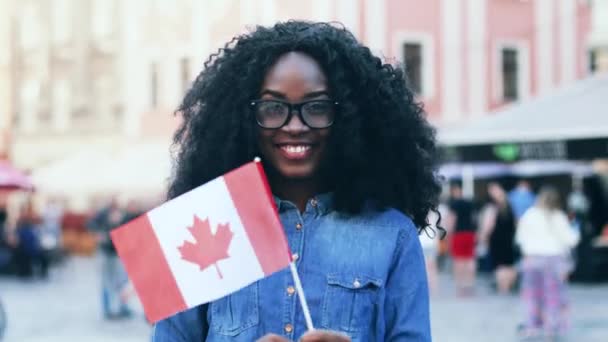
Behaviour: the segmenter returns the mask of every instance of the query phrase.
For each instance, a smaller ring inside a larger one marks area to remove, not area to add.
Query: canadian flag
[[[111,232],[111,237],[142,304],[148,320],[155,322],[192,307],[221,298],[273,273],[288,266],[291,261],[291,254],[260,162],[252,162],[211,181],[156,208]]]

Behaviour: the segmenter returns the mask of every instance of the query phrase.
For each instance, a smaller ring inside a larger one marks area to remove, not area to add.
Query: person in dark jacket
[[[16,226],[16,230],[17,244],[15,252],[15,259],[17,270],[17,275],[21,277],[27,278],[31,277],[37,273],[43,278],[48,277],[48,269],[49,263],[48,256],[43,251],[40,244],[39,233],[39,229],[40,219],[36,214],[32,204],[29,200],[21,210]]]
[[[121,290],[128,280],[123,266],[117,255],[116,250],[110,238],[110,231],[124,223],[125,219],[125,213],[120,207],[115,199],[112,199],[108,205],[97,212],[87,225],[89,229],[97,234],[98,246],[102,256],[102,304],[103,314],[106,319],[114,319],[128,317],[130,316],[130,311],[120,297]]]

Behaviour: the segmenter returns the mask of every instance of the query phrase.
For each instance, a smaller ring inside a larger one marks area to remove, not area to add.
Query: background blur
[[[530,183],[532,193],[547,183],[559,188],[565,210],[576,219],[581,235],[571,287],[572,335],[576,341],[608,341],[608,311],[599,304],[608,298],[608,6],[608,0],[288,0],[0,0],[0,247],[0,328],[7,341],[112,340],[146,340],[150,330],[133,296],[124,295],[131,312],[123,319],[104,319],[101,300],[103,255],[98,249],[104,237],[90,229],[90,220],[112,201],[127,217],[147,210],[162,202],[171,168],[169,143],[180,118],[172,113],[209,55],[238,34],[254,27],[291,19],[341,22],[376,53],[392,63],[404,63],[432,123],[437,127],[443,158],[440,174],[463,187],[463,196],[482,212],[488,182],[497,182],[508,192],[523,178]],[[458,296],[447,241],[437,246],[437,288],[432,295],[432,326],[436,341],[517,341],[516,328],[523,316],[516,288],[508,295],[496,295],[492,269],[479,260],[475,296]],[[26,239],[19,232],[19,223],[30,222],[44,257],[38,260],[24,258],[17,252]],[[573,194],[586,198],[583,212],[566,204]]]

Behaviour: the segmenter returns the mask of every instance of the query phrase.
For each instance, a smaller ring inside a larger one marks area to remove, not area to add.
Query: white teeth
[[[290,153],[302,153],[309,150],[310,148],[310,146],[306,145],[286,145],[284,146],[281,147],[287,152]]]

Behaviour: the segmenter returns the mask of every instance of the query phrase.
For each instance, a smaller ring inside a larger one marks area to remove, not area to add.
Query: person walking
[[[561,208],[559,194],[554,188],[546,187],[540,191],[536,204],[523,215],[518,225],[516,235],[516,242],[522,249],[523,261],[522,297],[527,309],[526,321],[521,328],[521,333],[525,336],[533,336],[543,334],[550,338],[554,338],[566,333],[568,328],[567,311],[567,279],[571,267],[569,257],[570,251],[578,243],[580,236],[577,231],[571,227],[566,214]]]
[[[516,220],[519,220],[528,209],[534,205],[536,197],[529,182],[524,179],[520,179],[517,183],[515,187],[509,192],[508,197],[509,203],[512,209],[515,216]]]
[[[481,229],[487,237],[487,242],[489,255],[494,271],[496,286],[498,293],[503,294],[509,293],[512,289],[517,277],[517,272],[514,266],[516,261],[516,254],[515,237],[516,227],[514,214],[509,204],[507,196],[500,184],[493,182],[488,184],[488,193],[490,200],[484,220],[484,229]]]
[[[474,219],[474,207],[473,202],[463,197],[462,186],[458,183],[453,183],[450,187],[450,197],[448,203],[448,213],[446,221],[446,227],[448,230],[448,236],[451,235],[450,242],[450,251],[453,261],[453,274],[458,294],[462,296],[468,296],[474,293],[476,273],[475,246],[476,248],[476,225]]]
[[[39,232],[41,221],[39,215],[37,214],[31,198],[28,198],[21,208],[19,214],[16,224],[16,230],[17,244],[15,252],[15,257],[17,269],[17,275],[23,278],[30,278],[37,275],[43,278],[47,278],[48,274],[49,260],[47,255],[45,254],[41,245]]]
[[[102,281],[102,308],[104,319],[117,319],[129,317],[131,314],[129,309],[121,297],[121,292],[128,280],[126,273],[109,235],[110,231],[124,223],[126,218],[125,212],[119,205],[116,199],[111,199],[108,205],[99,210],[86,224],[89,229],[97,234],[98,245],[102,256],[101,281]]]

